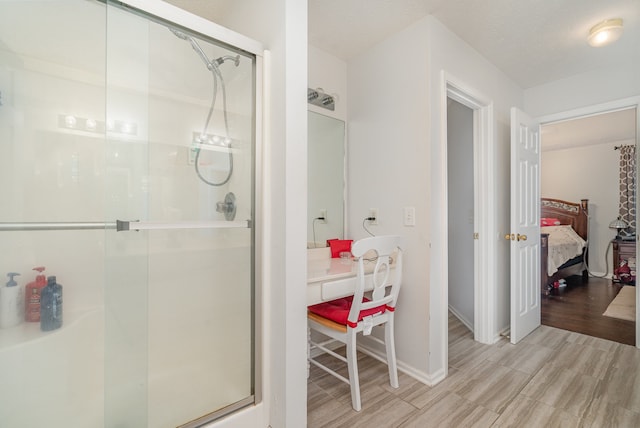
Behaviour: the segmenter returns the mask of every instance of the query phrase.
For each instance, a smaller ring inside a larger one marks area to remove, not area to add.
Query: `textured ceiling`
[[[308,0],[308,30],[309,44],[347,61],[394,33],[431,14],[495,65],[524,89],[608,65],[626,67],[633,61],[640,62],[640,0]],[[620,16],[624,21],[623,37],[613,45],[592,49],[585,40],[590,28],[602,20]],[[213,21],[220,21],[234,6],[235,0],[165,0]]]
[[[624,66],[630,64],[634,55],[636,63],[640,54],[640,0],[404,0],[309,0],[309,43],[346,61],[393,33],[430,13],[494,64],[524,89],[600,67],[604,64]],[[597,49],[586,44],[587,31],[602,19],[620,17],[624,19],[624,35],[616,44]]]
[[[447,0],[308,0],[308,15],[309,43],[344,60],[348,60],[392,34],[401,30],[437,9],[442,4]]]

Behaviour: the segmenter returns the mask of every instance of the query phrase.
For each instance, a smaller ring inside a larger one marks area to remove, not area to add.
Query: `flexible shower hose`
[[[213,79],[213,90],[211,103],[205,123],[203,131],[203,135],[206,135],[217,97],[218,79],[220,79],[220,85],[222,90],[223,112],[225,131],[225,136],[229,138],[229,133],[225,83],[221,73],[217,65],[211,62],[211,71]],[[214,186],[221,186],[227,183],[231,178],[233,171],[233,155],[231,149],[231,143],[229,143],[228,147],[229,169],[226,178],[219,182],[208,181],[202,174],[199,167],[199,160],[201,151],[200,147],[196,149],[196,155],[194,163],[195,170],[200,180],[209,185]]]

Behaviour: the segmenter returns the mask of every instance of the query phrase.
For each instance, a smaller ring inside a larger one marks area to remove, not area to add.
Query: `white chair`
[[[387,362],[391,387],[399,388],[396,361],[394,339],[394,314],[402,277],[402,254],[405,240],[398,236],[378,236],[362,239],[352,245],[352,253],[358,262],[355,295],[308,307],[308,326],[310,330],[315,330],[329,337],[328,340],[318,343],[313,341],[309,334],[309,362],[350,385],[353,409],[361,411],[361,405],[356,347],[356,335],[360,332],[368,336],[374,326],[385,326],[384,342],[372,335],[371,339],[385,345]],[[319,350],[348,363],[348,379],[317,361],[316,357],[311,356],[314,350]],[[346,358],[327,347],[337,341],[346,344]],[[365,297],[365,285],[373,283],[373,287],[370,299]],[[393,278],[391,274],[392,257],[395,266]],[[370,275],[366,271],[371,272],[371,278],[364,277]]]

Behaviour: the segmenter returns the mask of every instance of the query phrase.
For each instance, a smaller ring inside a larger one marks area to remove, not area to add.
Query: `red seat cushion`
[[[348,322],[347,320],[353,299],[353,295],[348,297],[342,298],[314,305],[308,307],[308,310],[313,313],[333,321],[342,325],[347,325],[353,328],[355,328],[357,324]],[[361,321],[364,317],[375,314],[385,312],[387,308],[386,304],[369,309],[361,311],[357,321]],[[367,297],[363,298],[363,302],[371,301]]]

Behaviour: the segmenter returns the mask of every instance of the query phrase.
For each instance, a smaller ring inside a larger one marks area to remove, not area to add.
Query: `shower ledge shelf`
[[[242,149],[223,147],[219,146],[215,146],[207,144],[194,144],[190,147],[193,148],[198,148],[202,150],[209,151],[215,151],[219,152],[228,153],[230,152],[234,154],[242,154]]]
[[[0,353],[18,346],[43,340],[54,336],[63,331],[72,327],[86,317],[103,310],[97,307],[92,309],[81,310],[65,312],[63,316],[63,324],[61,328],[51,331],[46,332],[40,331],[40,322],[25,322],[13,327],[0,329]]]

